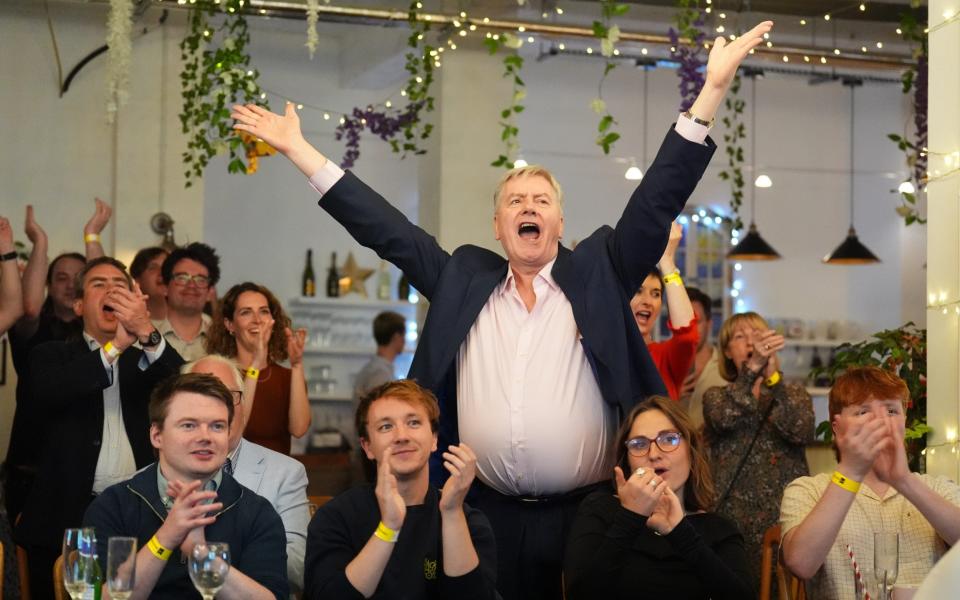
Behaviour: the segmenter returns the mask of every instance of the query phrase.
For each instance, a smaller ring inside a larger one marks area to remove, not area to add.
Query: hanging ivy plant
[[[510,104],[500,112],[501,139],[504,143],[505,151],[492,162],[491,166],[512,169],[514,165],[514,158],[519,148],[518,138],[519,130],[516,124],[516,116],[526,108],[521,103],[526,97],[525,83],[519,75],[525,61],[517,52],[524,42],[518,37],[509,33],[501,33],[485,38],[484,42],[490,54],[494,55],[504,47],[510,50],[503,58],[504,71],[502,77],[511,79],[512,87]]]
[[[351,168],[360,157],[360,135],[363,130],[368,130],[390,145],[392,151],[404,157],[409,153],[421,155],[427,152],[419,145],[430,137],[433,128],[433,124],[424,122],[424,113],[434,111],[435,100],[430,91],[434,78],[434,70],[439,67],[442,49],[437,48],[425,41],[429,29],[429,22],[420,19],[418,14],[423,4],[418,0],[413,0],[408,7],[408,21],[411,32],[408,38],[405,69],[410,75],[401,94],[409,101],[404,108],[394,108],[389,101],[377,107],[370,105],[362,109],[357,107],[343,117],[335,132],[336,140],[346,139],[346,150],[341,162],[341,168]]]
[[[602,148],[604,154],[609,154],[612,145],[622,136],[611,129],[617,123],[603,99],[603,86],[610,72],[617,67],[613,60],[616,42],[620,39],[620,30],[618,26],[612,24],[612,18],[625,15],[629,10],[629,5],[618,3],[614,0],[601,0],[601,20],[592,22],[593,34],[600,41],[601,47],[601,53],[606,59],[603,73],[598,85],[598,97],[591,102],[591,108],[601,117],[598,126],[598,134],[595,143]]]
[[[674,17],[675,28],[671,27],[668,32],[671,45],[671,58],[680,64],[677,72],[680,79],[679,87],[681,97],[680,112],[689,110],[704,84],[703,68],[706,64],[702,57],[706,32],[702,29],[707,14],[699,7],[699,0],[676,0],[677,12]]]
[[[259,99],[261,91],[257,82],[258,72],[250,67],[250,57],[246,48],[250,38],[246,20],[242,11],[245,0],[224,0],[219,3],[209,0],[197,0],[191,6],[188,21],[188,31],[180,45],[184,65],[181,75],[183,102],[180,118],[183,133],[188,135],[187,149],[182,156],[187,168],[185,172],[186,187],[191,187],[193,178],[200,177],[211,158],[218,154],[229,154],[228,171],[232,173],[247,173],[246,149],[239,135],[233,128],[229,107],[234,103],[249,103]]]
[[[915,191],[911,193],[891,190],[900,194],[901,204],[896,210],[908,226],[916,223],[925,225],[926,221],[921,215],[917,203],[917,195],[923,187],[926,178],[927,164],[927,156],[923,149],[927,147],[927,116],[928,50],[927,36],[924,24],[918,20],[914,12],[906,12],[901,15],[900,26],[903,39],[911,44],[915,64],[902,75],[902,88],[904,94],[912,94],[911,109],[913,113],[913,135],[912,140],[905,126],[903,134],[888,134],[888,138],[895,143],[900,151],[904,153],[906,163],[911,173],[909,180],[913,185]],[[911,8],[918,9],[919,3],[912,0]]]
[[[735,76],[725,100],[725,113],[721,120],[725,128],[724,139],[727,158],[727,167],[720,171],[718,175],[721,179],[730,183],[731,189],[730,206],[732,215],[731,220],[731,228],[739,230],[743,230],[743,223],[740,214],[740,210],[743,201],[745,184],[742,168],[744,161],[744,152],[742,144],[745,139],[745,126],[742,120],[745,104],[744,100],[739,96],[741,85],[741,79],[739,74]]]

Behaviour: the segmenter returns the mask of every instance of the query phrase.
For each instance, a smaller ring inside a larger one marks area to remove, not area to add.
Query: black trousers
[[[477,481],[472,504],[486,515],[491,524],[497,545],[497,588],[504,600],[559,600],[563,599],[562,580],[562,567],[568,534],[581,500],[589,493],[609,484],[602,482],[574,490],[565,494],[537,499],[506,496]]]
[[[61,553],[61,549],[52,549],[43,547],[33,546],[26,548],[28,561],[28,572],[31,595],[31,600],[55,600],[53,585],[53,566]]]

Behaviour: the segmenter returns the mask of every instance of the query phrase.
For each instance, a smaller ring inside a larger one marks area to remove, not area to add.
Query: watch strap
[[[705,120],[698,117],[694,115],[688,110],[682,113],[683,116],[691,120],[695,123],[703,126],[709,128],[713,126],[715,122],[715,118],[709,120]]]

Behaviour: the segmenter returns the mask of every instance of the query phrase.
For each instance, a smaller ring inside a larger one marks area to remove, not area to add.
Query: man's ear
[[[150,428],[150,440],[153,447],[158,450],[161,448],[161,430],[155,423],[151,423]]]
[[[82,296],[73,301],[73,310],[76,316],[82,318],[83,314],[83,300]]]
[[[361,436],[360,440],[360,444],[365,454],[368,459],[375,462],[377,461],[377,457],[373,454],[369,440]]]
[[[438,433],[434,431],[433,436],[433,440],[431,452],[436,452],[438,448]]]

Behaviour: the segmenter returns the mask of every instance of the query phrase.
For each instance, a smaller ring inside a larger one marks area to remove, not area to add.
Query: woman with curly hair
[[[311,423],[311,414],[304,372],[303,358],[305,330],[291,331],[291,322],[277,298],[265,287],[249,281],[233,286],[223,297],[207,336],[207,351],[236,359],[246,375],[243,407],[246,420],[245,437],[250,441],[284,454],[290,455],[290,436],[301,437],[308,431]],[[277,363],[289,359],[290,369]]]
[[[615,463],[613,489],[597,490],[582,500],[567,545],[565,568],[566,597],[571,599],[668,598],[680,600],[746,600],[757,597],[751,585],[743,538],[734,522],[712,512],[716,495],[701,436],[679,404],[663,396],[653,396],[637,405],[626,417],[611,448]]]

